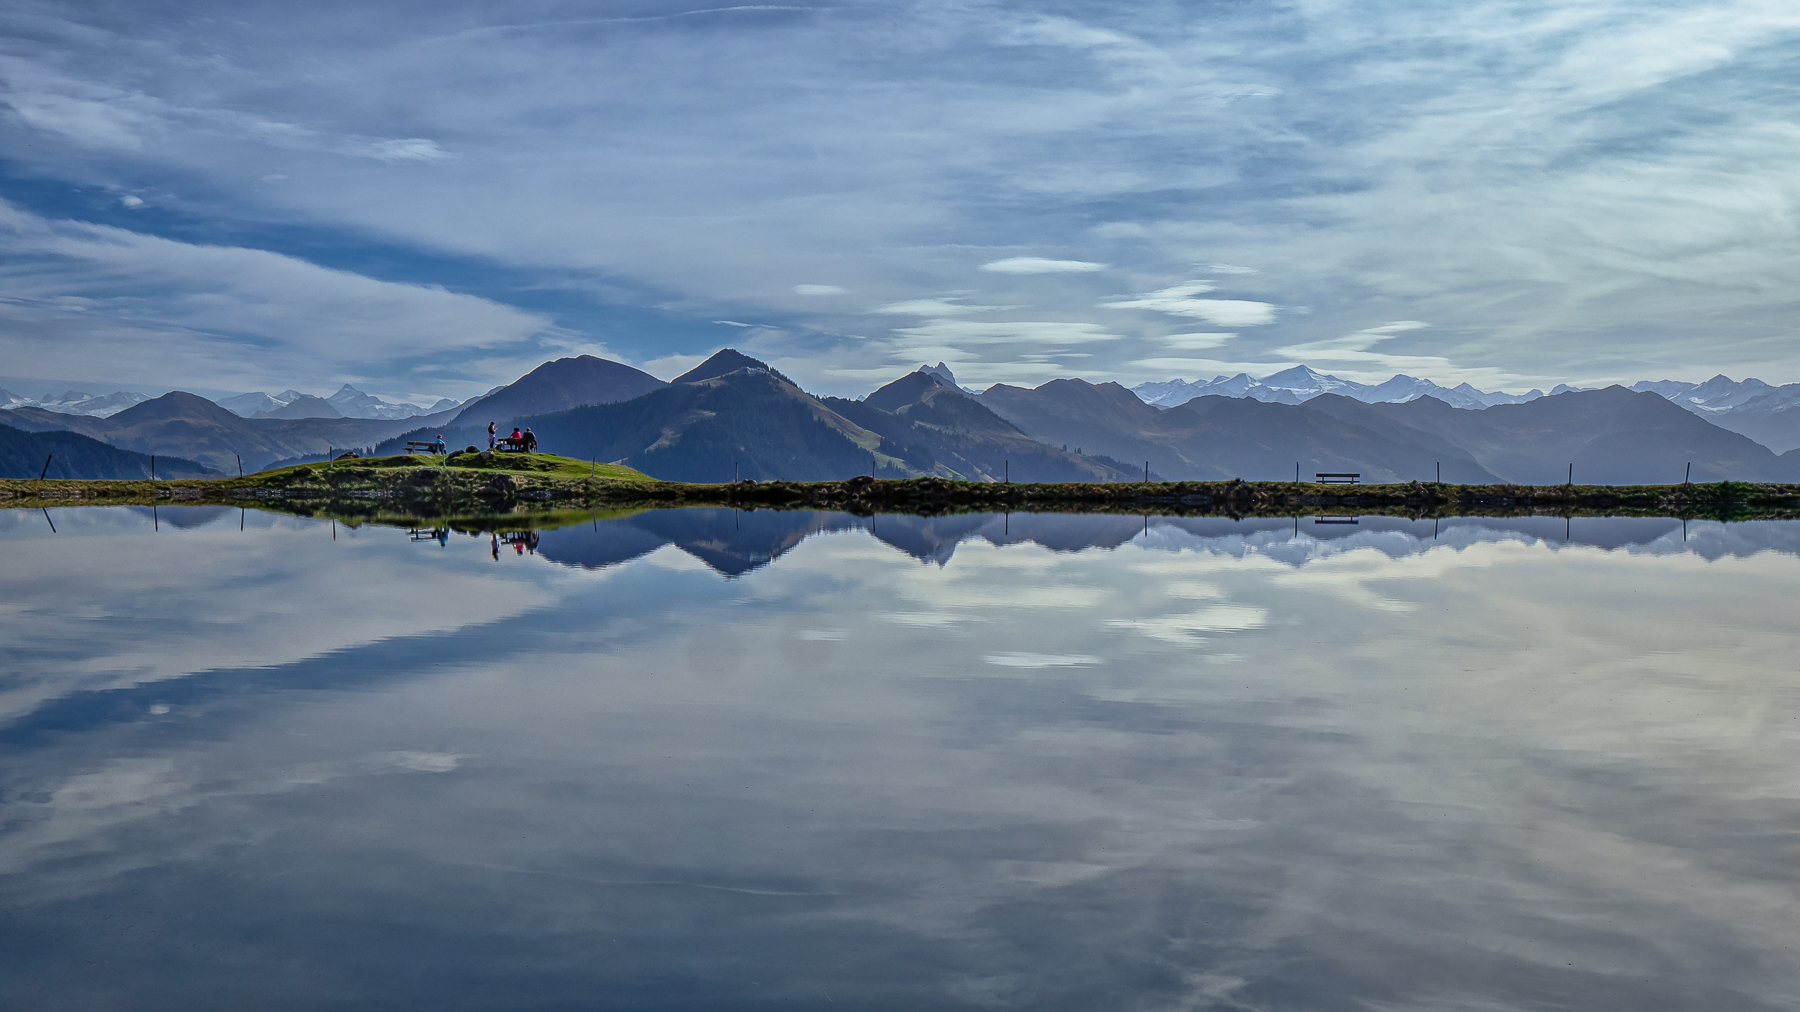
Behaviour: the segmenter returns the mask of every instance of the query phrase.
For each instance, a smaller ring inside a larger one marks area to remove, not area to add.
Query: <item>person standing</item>
[[[490,450],[494,449],[496,441],[497,423],[491,420],[487,427],[488,447]]]

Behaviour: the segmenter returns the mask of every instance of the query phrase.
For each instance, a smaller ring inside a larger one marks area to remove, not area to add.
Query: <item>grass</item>
[[[273,477],[304,472],[320,475],[365,468],[380,469],[438,467],[562,478],[586,478],[591,476],[612,481],[650,481],[655,480],[632,468],[614,464],[593,464],[589,461],[542,453],[496,452],[490,461],[482,461],[478,454],[453,453],[446,458],[423,454],[405,454],[299,465],[260,472],[240,479],[229,479],[230,483],[264,484]]]

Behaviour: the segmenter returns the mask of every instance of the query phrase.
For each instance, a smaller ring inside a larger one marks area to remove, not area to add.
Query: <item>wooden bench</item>
[[[495,442],[495,449],[503,451],[523,452],[527,443],[523,437],[516,439],[509,437],[498,437]]]
[[[1360,479],[1360,473],[1354,472],[1315,472],[1316,483],[1327,484],[1358,484]]]
[[[407,441],[406,448],[406,453],[427,453],[434,454],[440,452],[439,445],[436,441]]]

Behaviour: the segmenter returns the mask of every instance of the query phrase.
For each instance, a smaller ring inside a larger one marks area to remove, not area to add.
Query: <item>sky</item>
[[[1800,154],[1800,7],[1788,2],[1423,2],[999,3],[896,0],[707,7],[696,3],[43,3],[14,0],[0,14],[0,385],[29,396],[60,388],[331,393],[343,382],[394,400],[473,396],[560,355],[600,354],[669,378],[725,345],[765,359],[815,392],[857,396],[923,363],[947,362],[964,384],[1166,380],[1274,372],[1297,363],[1368,383],[1399,372],[1494,390],[1727,374],[1800,382],[1797,213]]]

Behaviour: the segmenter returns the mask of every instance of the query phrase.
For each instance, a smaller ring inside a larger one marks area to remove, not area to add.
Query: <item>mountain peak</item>
[[[697,383],[746,369],[754,369],[768,372],[785,381],[792,382],[765,363],[742,354],[734,349],[727,348],[717,352],[699,365],[671,381],[672,384]]]

